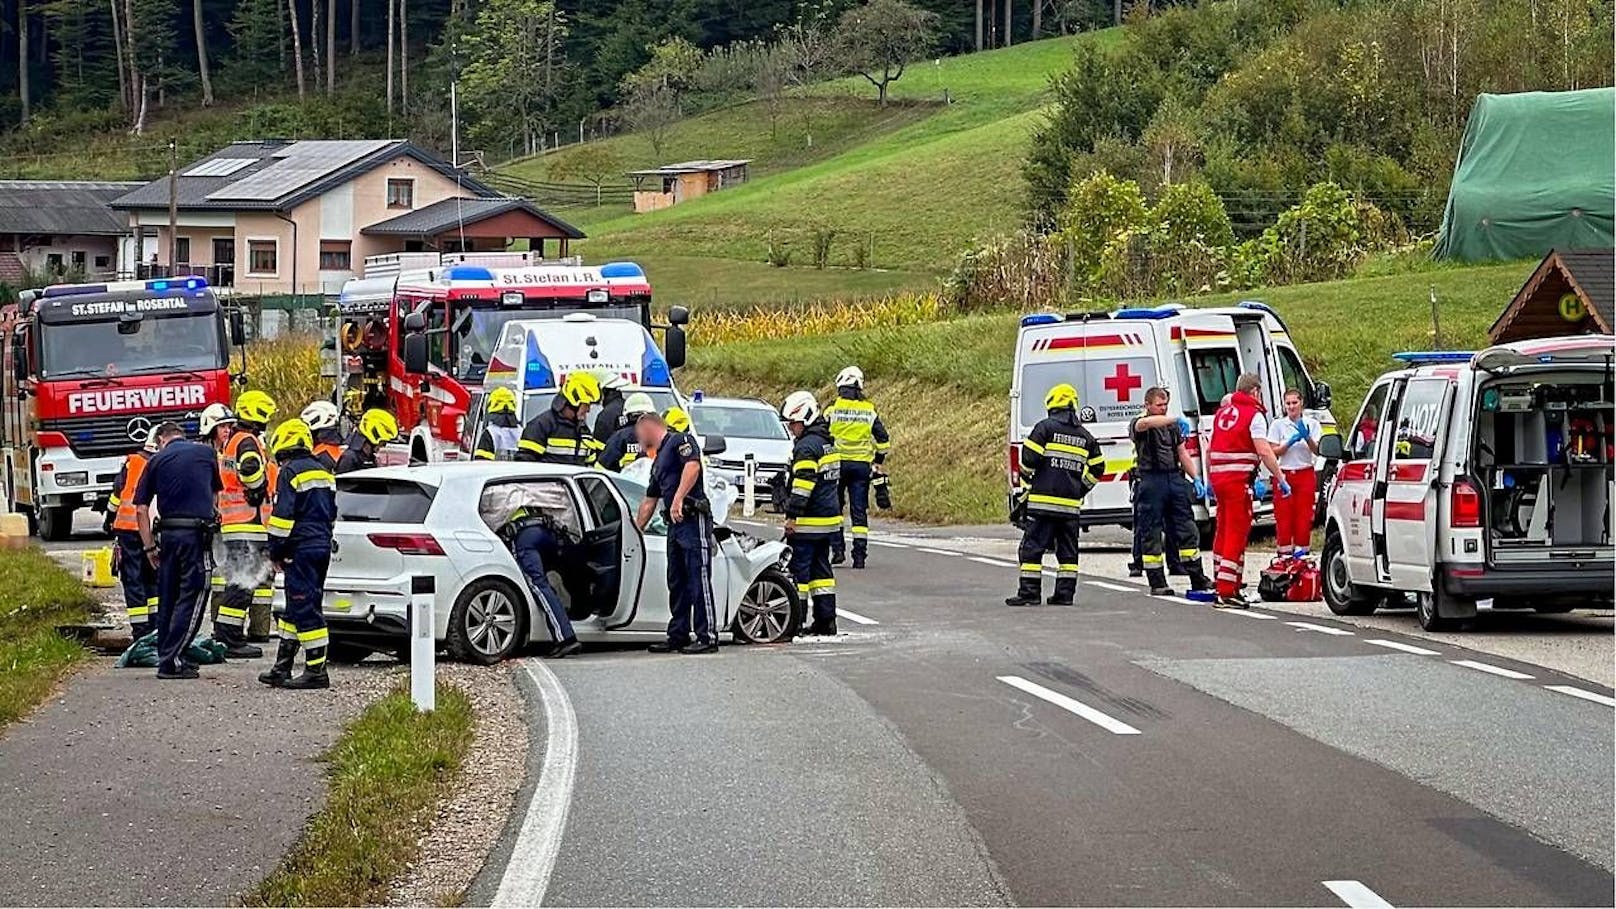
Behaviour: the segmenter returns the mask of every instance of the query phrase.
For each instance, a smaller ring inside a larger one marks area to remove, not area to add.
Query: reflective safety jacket
[[[1236,392],[1230,396],[1229,403],[1219,408],[1214,416],[1214,426],[1207,450],[1207,472],[1209,482],[1234,479],[1247,480],[1257,471],[1260,460],[1253,443],[1252,424],[1263,412],[1261,404],[1250,395],[1242,392]]]
[[[619,472],[637,460],[644,456],[637,438],[636,427],[632,424],[621,427],[607,439],[600,457],[600,467],[613,472]]]
[[[256,434],[244,428],[233,430],[220,455],[220,471],[223,487],[218,498],[222,537],[227,540],[264,540],[266,535],[261,509],[270,491],[270,469],[261,443]]]
[[[523,430],[515,457],[519,461],[594,466],[603,445],[592,436],[589,430],[581,421],[563,416],[561,410],[566,404],[565,399],[558,393],[549,409],[533,418]]]
[[[329,472],[334,470],[343,453],[343,442],[338,429],[331,428],[317,431],[313,435],[315,443],[312,453],[315,459],[321,461]]]
[[[272,560],[285,560],[299,549],[313,549],[329,551],[336,514],[334,474],[307,450],[297,450],[280,465],[272,512],[268,519],[269,555]]]
[[[837,451],[845,461],[882,463],[890,446],[889,436],[877,413],[875,406],[869,400],[844,396],[837,398],[824,413]]]
[[[790,487],[785,509],[787,517],[795,521],[795,535],[814,536],[835,534],[841,529],[841,509],[839,496],[841,456],[836,450],[828,421],[822,417],[808,426],[793,445]]]
[[[1068,408],[1054,412],[1034,426],[1021,445],[1020,472],[1026,487],[1027,512],[1035,514],[1075,517],[1079,514],[1083,498],[1099,481],[1104,472],[1104,452],[1093,436],[1078,420],[1073,409]]]
[[[137,531],[138,526],[133,498],[141,476],[152,454],[142,448],[129,454],[123,463],[113,485],[113,491],[108,500],[107,506],[114,516],[111,526],[114,531]]]
[[[519,443],[521,428],[512,415],[505,414],[494,416],[479,434],[473,453],[473,460],[496,460],[517,450]],[[508,417],[510,424],[506,425],[491,421],[502,416]]]
[[[359,432],[355,431],[349,437],[337,461],[334,473],[341,474],[376,466],[375,447]]]

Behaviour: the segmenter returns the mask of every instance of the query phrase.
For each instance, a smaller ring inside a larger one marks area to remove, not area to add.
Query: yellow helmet
[[[313,449],[313,437],[309,426],[302,419],[294,418],[282,422],[271,435],[270,444],[271,453],[277,456],[299,449],[307,451]]]
[[[1050,389],[1045,398],[1045,404],[1046,410],[1053,410],[1069,408],[1075,408],[1079,402],[1079,395],[1073,386],[1067,383],[1060,383]]]
[[[664,413],[664,421],[669,428],[677,432],[688,432],[691,427],[691,421],[687,413],[681,408],[677,406],[672,406]]]
[[[492,413],[499,413],[506,412],[515,414],[517,407],[517,399],[513,390],[507,387],[495,387],[489,394],[487,401],[487,412]]]
[[[399,434],[398,424],[393,416],[385,410],[372,409],[365,412],[361,417],[358,428],[360,433],[373,444],[381,445],[396,439]]]
[[[235,411],[239,419],[249,422],[265,424],[272,419],[277,410],[277,405],[271,396],[262,391],[254,389],[243,392],[237,400]]]
[[[601,385],[598,379],[588,372],[576,371],[568,375],[562,387],[561,392],[565,400],[574,407],[580,407],[584,405],[598,403],[602,397]]]

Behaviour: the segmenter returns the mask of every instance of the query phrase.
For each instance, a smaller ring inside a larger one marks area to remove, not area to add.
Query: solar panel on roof
[[[215,158],[201,163],[180,175],[186,177],[212,177],[227,176],[255,163],[259,159],[249,158]]]
[[[272,201],[311,183],[332,172],[391,144],[391,140],[314,140],[294,143],[276,154],[278,160],[270,166],[208,194],[206,199],[214,200]]]

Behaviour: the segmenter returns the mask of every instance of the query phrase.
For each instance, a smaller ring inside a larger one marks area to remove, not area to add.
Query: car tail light
[[[395,550],[405,555],[418,555],[441,556],[446,555],[438,541],[429,533],[372,533],[367,535],[370,542],[378,547]]]
[[[1452,485],[1450,501],[1450,520],[1453,528],[1478,528],[1482,526],[1482,502],[1480,492],[1472,482],[1466,479],[1459,479]]]
[[[1009,471],[1012,485],[1019,486],[1020,478],[1020,449],[1019,445],[1013,443],[1009,445],[1008,452]]]

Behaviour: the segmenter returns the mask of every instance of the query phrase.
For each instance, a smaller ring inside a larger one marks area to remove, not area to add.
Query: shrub
[[[1067,252],[1074,286],[1080,289],[1088,287],[1099,270],[1103,252],[1118,235],[1143,227],[1148,218],[1142,193],[1136,182],[1118,179],[1103,170],[1083,177],[1074,183],[1058,222],[1063,245]]]
[[[1264,231],[1261,236],[1245,244],[1240,256],[1242,281],[1258,284],[1286,284],[1337,279],[1346,276],[1373,247],[1366,234],[1366,223],[1374,222],[1377,230],[1383,231],[1379,210],[1366,203],[1359,203],[1336,184],[1325,182],[1310,187],[1301,202],[1281,213],[1275,224]]]
[[[1012,305],[1025,310],[1056,308],[1069,299],[1072,271],[1067,235],[1063,233],[1044,235],[1031,231],[1022,231],[1008,236],[996,237],[966,252],[943,284],[943,297],[952,311],[969,312]]]

